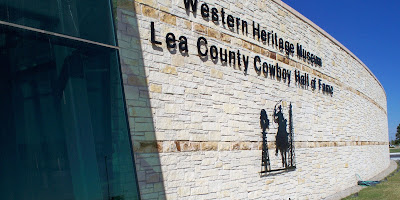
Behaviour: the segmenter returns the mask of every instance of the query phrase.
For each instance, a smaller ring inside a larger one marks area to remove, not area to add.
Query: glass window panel
[[[124,106],[119,67],[116,50],[72,41],[21,30],[13,30],[9,27],[0,27],[0,59],[2,63],[0,69],[0,119],[2,123],[0,127],[0,183],[1,199],[20,200],[30,199],[34,200],[73,199],[81,200],[114,199],[138,199],[138,193]]]
[[[0,20],[49,31],[90,40],[111,45],[115,45],[115,42],[110,2],[109,0],[33,0],[0,0]]]

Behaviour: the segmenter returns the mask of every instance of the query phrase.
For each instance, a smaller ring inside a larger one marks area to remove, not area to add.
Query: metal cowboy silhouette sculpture
[[[263,109],[262,108],[260,115],[260,125],[262,129],[262,132],[265,133],[267,128],[268,130],[269,128],[269,119],[268,119],[266,111]]]
[[[277,111],[277,109],[275,105],[274,112],[274,122],[278,124],[278,128],[276,138],[276,157],[278,154],[278,150],[279,150],[281,154],[282,162],[283,167],[287,168],[287,153],[289,146],[288,138],[287,125],[287,121],[284,117],[282,111],[282,107],[280,104]]]
[[[262,152],[261,173],[260,171],[261,176],[267,175],[269,173],[273,173],[279,171],[294,170],[296,169],[295,160],[295,155],[294,148],[295,150],[294,139],[293,121],[292,110],[292,104],[290,103],[288,107],[288,119],[285,119],[283,111],[283,106],[279,104],[283,101],[281,100],[274,106],[274,111],[272,117],[274,122],[278,124],[276,136],[276,147],[275,151],[277,156],[280,151],[282,162],[282,168],[276,166],[275,162],[271,162],[269,155],[267,136],[267,129],[269,129],[269,124],[270,122],[266,110],[262,109],[260,113],[260,126],[262,130]]]
[[[271,171],[270,160],[268,152],[267,136],[265,135],[267,134],[266,129],[269,129],[269,122],[270,124],[266,111],[263,109],[262,108],[260,115],[260,125],[262,129],[263,140],[262,149],[262,167],[261,172],[264,173],[268,171]]]

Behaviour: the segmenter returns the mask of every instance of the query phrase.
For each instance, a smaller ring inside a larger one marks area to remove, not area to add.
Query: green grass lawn
[[[391,200],[400,199],[400,173],[396,170],[395,172],[387,177],[387,181],[385,181],[375,186],[370,186],[366,187],[359,192],[355,195],[354,194],[350,196],[345,198],[344,200],[351,200],[355,199],[364,200]],[[399,165],[398,168],[399,170]]]
[[[390,153],[395,153],[400,152],[400,148],[390,148],[389,151],[390,149]]]

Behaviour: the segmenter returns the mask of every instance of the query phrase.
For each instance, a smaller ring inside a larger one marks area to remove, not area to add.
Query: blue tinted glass
[[[39,200],[72,199],[86,200],[91,199],[138,199],[138,194],[124,107],[119,68],[116,50],[74,42],[69,40],[49,37],[36,33],[13,29],[9,27],[0,27],[0,59],[2,63],[0,70],[0,120],[2,124],[0,128],[0,187],[1,199],[12,200]]]
[[[0,20],[49,31],[59,33],[103,43],[114,45],[115,44],[113,32],[111,9],[109,0],[0,0]]]

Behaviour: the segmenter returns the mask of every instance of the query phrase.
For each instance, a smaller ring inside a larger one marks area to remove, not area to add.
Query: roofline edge
[[[380,85],[384,92],[387,101],[387,95],[385,90],[382,84],[366,65],[355,55],[348,49],[342,44],[333,37],[328,33],[313,22],[303,15],[285,3],[281,0],[271,0],[287,10],[293,14],[301,20],[310,25],[318,31],[325,36],[334,43],[344,50],[349,54],[363,66],[372,76],[378,83]]]

